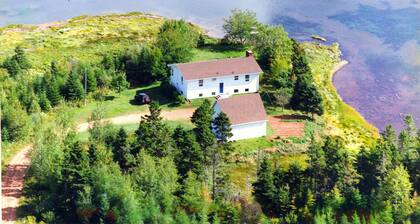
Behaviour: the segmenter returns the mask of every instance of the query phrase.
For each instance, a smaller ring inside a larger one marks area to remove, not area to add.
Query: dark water
[[[13,23],[25,23],[34,24],[62,20],[83,14],[99,14],[111,12],[119,12],[140,11],[153,13],[168,17],[183,18],[204,26],[214,35],[222,35],[221,28],[224,19],[233,8],[251,9],[257,13],[260,21],[273,24],[282,23],[291,35],[300,40],[309,40],[310,34],[318,34],[327,37],[329,41],[339,41],[342,47],[344,58],[351,63],[334,77],[334,82],[340,94],[346,102],[353,106],[371,122],[381,129],[388,122],[400,128],[403,114],[409,113],[415,116],[416,122],[420,125],[420,0],[337,0],[333,1],[317,0],[265,0],[223,0],[207,1],[197,0],[169,1],[155,0],[20,0],[0,0],[0,25],[5,25]]]

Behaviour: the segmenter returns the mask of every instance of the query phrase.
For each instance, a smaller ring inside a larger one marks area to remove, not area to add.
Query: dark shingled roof
[[[217,102],[222,112],[226,113],[229,118],[232,125],[254,122],[260,121],[267,120],[267,115],[263,103],[259,94],[257,92],[252,94],[246,94],[237,96],[233,96],[229,98],[219,99]]]
[[[232,75],[246,74],[253,73],[262,73],[261,69],[256,61],[253,56],[248,56],[250,57],[233,58],[216,60],[199,62],[187,63],[173,64],[178,67],[182,73],[185,80],[190,80],[208,78],[225,76]]]

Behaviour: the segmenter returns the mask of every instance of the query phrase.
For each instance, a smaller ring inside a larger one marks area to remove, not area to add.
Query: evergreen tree
[[[58,208],[62,211],[59,212],[68,220],[77,221],[77,203],[81,198],[85,188],[89,185],[90,171],[88,154],[81,142],[76,141],[68,146],[68,150],[63,167],[62,189],[61,199],[62,205]]]
[[[53,107],[58,105],[60,102],[61,98],[60,91],[57,80],[53,77],[48,81],[47,79],[46,90],[46,94],[48,99]]]
[[[193,134],[185,130],[181,127],[177,127],[174,132],[172,137],[174,141],[177,150],[176,150],[174,158],[176,166],[177,166],[178,172],[182,178],[186,178],[189,171],[193,172],[194,174],[199,176],[203,174],[204,168],[204,157],[203,152],[200,148],[199,144],[197,143]]]
[[[340,224],[351,224],[348,220],[348,219],[347,215],[343,213],[340,218]]]
[[[267,157],[264,157],[262,162],[258,170],[257,175],[257,179],[255,183],[253,183],[253,194],[254,196],[261,206],[265,214],[272,214],[277,210],[273,207],[275,202],[273,200],[276,194],[276,190],[274,185],[274,181],[273,172]]]
[[[359,217],[357,213],[357,211],[355,211],[352,217],[352,224],[361,224],[360,218]]]
[[[401,165],[393,169],[388,172],[384,180],[380,189],[380,196],[383,201],[389,201],[391,204],[393,216],[396,222],[399,223],[403,222],[412,212],[412,199],[410,198],[412,189],[412,185],[409,180],[409,176],[405,168]]]
[[[310,74],[311,74],[311,72],[308,61],[307,60],[306,55],[303,48],[296,41],[292,39],[293,53],[291,58],[292,64],[292,79],[296,80],[298,76],[304,76]]]
[[[198,142],[202,150],[204,150],[208,155],[208,150],[210,146],[212,146],[215,142],[215,137],[211,129],[212,117],[213,110],[212,109],[211,104],[209,100],[205,99],[201,105],[195,110],[191,118],[191,122],[195,125],[194,131]]]
[[[166,156],[170,154],[172,141],[171,140],[171,136],[167,133],[170,133],[169,129],[165,123],[164,124],[160,115],[161,110],[157,102],[152,102],[149,106],[149,110],[150,114],[143,116],[138,129],[136,130],[137,144],[137,152],[141,149],[145,150],[152,155],[159,157]]]
[[[209,207],[209,203],[205,193],[205,188],[202,183],[197,176],[192,172],[188,172],[185,180],[183,186],[183,192],[181,198],[181,202],[184,207],[186,207],[186,211],[192,216],[197,218],[200,223],[205,223],[207,220],[208,211]]]
[[[39,96],[39,105],[42,111],[47,112],[51,109],[51,105],[50,102],[47,97],[45,91],[42,91]]]
[[[12,58],[12,60],[15,60],[18,64],[21,69],[26,70],[24,69],[28,69],[32,66],[31,65],[23,49],[19,44],[15,49],[15,54]]]
[[[323,102],[322,98],[320,94],[314,85],[310,78],[306,77],[310,75],[299,75],[294,88],[294,92],[291,101],[292,108],[296,110],[300,110],[308,113],[321,115],[324,113],[323,106]]]
[[[139,194],[143,195],[141,203],[154,207],[165,213],[173,210],[175,203],[175,198],[174,194],[179,188],[178,177],[176,168],[173,162],[169,157],[159,158],[155,158],[144,152],[140,152],[138,155],[136,164],[131,171],[131,180],[133,181],[134,187]]]
[[[87,81],[87,92],[94,92],[97,88],[97,82],[94,70],[93,69],[91,66],[86,66],[86,71],[85,69]]]
[[[308,151],[309,159],[309,165],[310,163],[309,172],[310,173],[312,180],[312,191],[314,192],[315,200],[319,203],[321,203],[322,196],[325,191],[326,191],[324,183],[327,175],[326,172],[326,168],[327,164],[326,163],[325,154],[322,148],[319,143],[315,142],[315,141],[312,137],[311,144]]]
[[[3,69],[4,67],[12,77],[16,77],[19,73],[20,71],[28,69],[32,66],[31,65],[22,47],[20,45],[16,47],[14,51],[15,53],[12,57],[6,58],[2,65]]]
[[[221,112],[220,112],[214,120],[213,123],[213,125],[215,132],[216,137],[220,143],[224,144],[228,142],[229,140],[233,135],[231,132],[232,130],[230,121],[228,117],[225,113]]]
[[[64,95],[67,100],[74,101],[81,100],[83,97],[84,92],[82,83],[80,81],[78,73],[77,74],[76,69],[73,69],[66,82],[64,90]]]
[[[120,167],[123,171],[127,171],[129,167],[130,155],[131,157],[130,150],[128,140],[128,135],[125,130],[124,128],[120,128],[117,134],[115,139],[112,144],[114,162],[115,161],[118,163]]]

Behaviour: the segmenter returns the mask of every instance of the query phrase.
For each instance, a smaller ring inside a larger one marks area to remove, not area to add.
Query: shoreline
[[[331,71],[329,75],[329,81],[332,87],[331,91],[336,95],[338,99],[341,103],[350,113],[346,113],[346,111],[337,111],[340,115],[338,116],[345,116],[347,115],[352,116],[349,114],[353,113],[360,118],[356,118],[354,119],[359,120],[360,124],[361,125],[367,129],[365,131],[369,132],[373,134],[373,136],[369,136],[374,138],[374,139],[378,138],[380,133],[378,128],[372,124],[368,121],[366,119],[358,110],[344,101],[334,84],[333,79],[336,74],[342,69],[350,63],[349,61],[342,59],[340,61],[333,66]],[[345,127],[337,127],[346,133],[345,129],[348,129]],[[364,134],[368,135],[368,132]]]

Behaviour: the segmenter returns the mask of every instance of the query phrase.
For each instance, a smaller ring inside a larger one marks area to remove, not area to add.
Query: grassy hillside
[[[374,140],[378,137],[378,130],[364,119],[356,110],[344,102],[338,94],[332,82],[332,77],[335,71],[342,62],[340,57],[341,55],[338,43],[331,46],[327,46],[311,43],[304,43],[304,47],[305,47],[316,84],[324,100],[324,107],[325,113],[323,117],[327,127],[325,131],[329,134],[342,136],[345,140],[349,149],[356,150],[363,144],[372,144]]]
[[[115,14],[100,16],[79,16],[66,21],[37,25],[11,25],[0,28],[0,61],[11,54],[16,45],[21,45],[28,50],[28,56],[33,65],[35,71],[42,71],[42,69],[49,65],[52,60],[64,60],[75,58],[85,61],[91,61],[100,60],[101,53],[111,50],[117,51],[133,44],[145,42],[152,40],[156,35],[160,26],[164,21],[163,17],[139,13],[131,13],[120,15]]]

